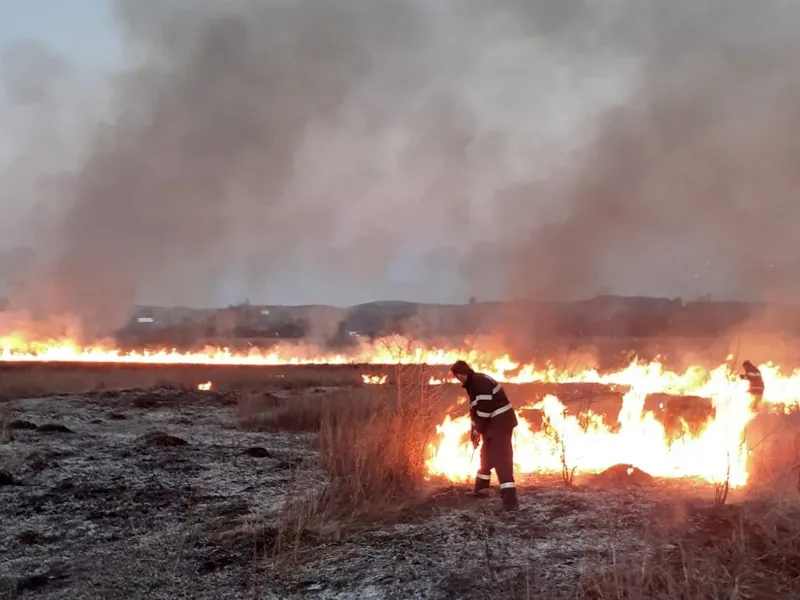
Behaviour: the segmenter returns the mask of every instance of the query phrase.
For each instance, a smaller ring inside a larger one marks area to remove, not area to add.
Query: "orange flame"
[[[746,383],[732,375],[726,363],[710,370],[695,366],[681,373],[666,370],[658,361],[642,364],[635,360],[625,368],[609,374],[590,369],[575,373],[549,365],[543,367],[515,362],[507,355],[452,348],[423,348],[402,337],[395,336],[361,344],[349,353],[324,354],[315,348],[299,345],[244,352],[208,347],[194,353],[169,350],[123,352],[110,345],[80,346],[70,339],[35,341],[18,332],[0,338],[0,362],[51,362],[235,365],[410,364],[449,365],[461,358],[503,383],[594,383],[626,387],[618,427],[612,429],[597,413],[582,421],[565,413],[563,403],[552,395],[529,407],[541,410],[547,427],[537,432],[523,417],[515,434],[517,473],[560,472],[564,466],[578,473],[594,473],[620,462],[630,463],[654,475],[669,477],[695,477],[717,482],[729,472],[732,486],[747,484],[747,450],[742,443],[745,428],[753,417]],[[642,411],[646,395],[653,393],[680,394],[711,398],[716,414],[696,437],[688,433],[670,442],[663,427],[653,414]],[[460,482],[474,477],[478,454],[464,438],[469,429],[469,417],[447,418],[438,428],[438,441],[429,448],[428,473]],[[760,365],[766,388],[763,403],[775,411],[796,407],[800,398],[800,369],[785,375],[772,363]],[[387,374],[361,376],[366,385],[387,384]],[[431,377],[430,385],[453,383],[452,379]],[[527,404],[514,395],[524,393],[514,390],[511,400],[518,408]]]
[[[208,381],[203,383],[198,384],[197,389],[200,391],[210,391],[212,388],[212,381]]]
[[[715,403],[718,412],[697,438],[687,434],[670,443],[663,426],[652,412],[643,413],[644,395],[633,389],[625,395],[619,417],[620,427],[612,431],[600,415],[590,413],[585,423],[566,414],[564,405],[555,396],[549,395],[532,407],[542,410],[547,427],[535,432],[523,416],[514,435],[515,471],[520,475],[536,473],[560,473],[565,468],[578,474],[597,473],[619,463],[629,463],[655,476],[697,478],[712,482],[723,482],[730,471],[730,483],[734,488],[747,484],[747,450],[742,441],[742,432],[752,417],[749,407],[749,396],[746,392]],[[428,472],[455,481],[467,481],[473,478],[479,465],[479,455],[465,439],[470,427],[469,416],[463,416],[452,419],[448,415],[437,429],[440,441],[429,448]]]
[[[365,384],[370,385],[385,385],[388,377],[387,375],[370,375],[362,374],[362,379]]]
[[[448,365],[464,357],[475,365],[490,366],[496,362],[501,366],[510,361],[507,357],[496,360],[475,351],[464,351],[457,349],[421,348],[403,336],[394,336],[378,339],[373,342],[362,342],[348,353],[321,353],[317,347],[298,344],[266,350],[252,348],[245,353],[222,347],[205,347],[202,351],[182,352],[172,349],[166,349],[123,352],[109,344],[97,344],[83,348],[72,339],[30,340],[22,331],[0,336],[0,361],[10,361],[122,363],[265,365],[382,364],[413,364]]]
[[[744,440],[745,428],[755,415],[747,383],[730,375],[725,365],[706,373],[694,367],[683,374],[664,371],[659,364],[631,365],[622,371],[601,376],[592,371],[567,378],[570,382],[591,381],[628,386],[618,418],[619,426],[612,429],[601,416],[590,411],[584,420],[568,415],[562,402],[552,394],[526,408],[542,410],[544,427],[536,432],[523,416],[514,436],[515,470],[520,475],[535,473],[560,473],[565,468],[578,474],[597,473],[619,463],[629,463],[655,476],[693,478],[718,483],[728,479],[732,487],[743,487],[748,481],[748,450]],[[468,414],[453,419],[448,416],[437,429],[438,441],[429,448],[428,470],[431,475],[443,476],[453,481],[466,481],[473,478],[479,463],[479,454],[466,439],[470,426]],[[654,413],[643,411],[646,395],[659,392],[681,394],[711,398],[716,412],[696,437],[687,431],[672,441]],[[773,365],[760,366],[767,387],[763,403],[773,410],[785,410],[797,406],[800,399],[800,372],[783,377]],[[528,372],[525,379],[540,380],[541,373]]]

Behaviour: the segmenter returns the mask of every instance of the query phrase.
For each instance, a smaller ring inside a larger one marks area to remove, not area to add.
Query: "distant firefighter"
[[[756,409],[760,404],[763,397],[764,389],[764,384],[761,372],[753,363],[746,359],[743,363],[743,372],[740,377],[744,380],[747,380],[749,384],[749,391],[753,399],[753,408]]]
[[[491,471],[495,470],[500,483],[500,490],[503,506],[506,510],[517,510],[518,500],[513,473],[513,453],[512,440],[513,432],[518,423],[516,415],[501,385],[488,375],[475,372],[465,361],[459,360],[451,368],[453,375],[461,382],[469,397],[470,403],[470,415],[472,424],[471,437],[474,448],[482,441],[480,457],[481,463],[475,479],[474,492],[477,495],[490,487]]]

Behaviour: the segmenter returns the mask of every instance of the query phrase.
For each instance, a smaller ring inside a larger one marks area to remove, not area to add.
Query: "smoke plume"
[[[796,298],[800,293],[800,261],[793,252],[800,143],[796,139],[800,74],[793,65],[800,48],[800,8],[777,1],[644,2],[392,0],[370,3],[353,0],[233,0],[229,2],[117,0],[117,15],[132,63],[129,69],[113,77],[109,117],[84,130],[89,149],[67,175],[58,172],[59,210],[34,232],[35,259],[27,258],[25,284],[12,301],[41,314],[72,314],[101,332],[120,325],[135,302],[206,305],[242,300],[244,295],[266,302],[342,304],[384,298],[462,301],[513,296],[572,297],[590,295],[605,287],[624,293]],[[27,103],[43,95],[26,77],[4,80]],[[26,72],[55,73],[45,59]],[[50,165],[41,164],[39,181],[54,174]]]
[[[542,194],[553,199],[559,213],[540,214],[535,221],[528,210],[532,189],[518,187],[508,224],[523,223],[506,255],[512,288],[520,295],[585,296],[605,286],[622,293],[694,297],[705,293],[724,298],[797,301],[800,297],[800,260],[792,249],[800,209],[795,196],[800,183],[800,143],[793,133],[800,124],[800,74],[791,63],[800,49],[800,39],[793,32],[800,23],[800,7],[779,2],[753,3],[733,2],[629,3],[627,15],[597,39],[597,44],[637,58],[639,73],[630,98],[606,111],[593,125],[597,136],[576,158],[567,178],[553,178]],[[569,31],[569,19],[559,26]]]

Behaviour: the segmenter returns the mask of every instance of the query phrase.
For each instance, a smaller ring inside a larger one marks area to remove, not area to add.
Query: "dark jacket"
[[[760,371],[756,366],[751,363],[743,365],[745,373],[742,375],[742,379],[746,379],[749,383],[749,391],[754,394],[763,394],[764,390],[764,382]]]
[[[512,431],[518,425],[518,420],[502,386],[488,375],[472,371],[468,376],[462,387],[466,390],[470,401],[470,414],[473,428],[479,433],[483,435]]]

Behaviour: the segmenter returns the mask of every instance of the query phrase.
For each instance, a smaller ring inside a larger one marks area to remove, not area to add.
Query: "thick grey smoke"
[[[656,2],[389,0],[367,3],[351,0],[233,0],[229,2],[118,0],[119,22],[137,65],[116,81],[110,121],[93,130],[90,151],[73,178],[60,188],[69,211],[59,227],[49,230],[23,301],[46,312],[75,314],[103,330],[119,324],[135,301],[198,305],[219,303],[229,287],[266,302],[343,303],[372,299],[365,294],[439,300],[529,295],[558,297],[592,294],[606,285],[619,292],[677,296],[709,292],[722,295],[800,295],[800,261],[792,253],[800,141],[796,141],[800,10],[777,1]]]
[[[640,73],[632,96],[593,124],[598,136],[577,156],[567,178],[553,178],[540,194],[554,199],[560,214],[529,214],[530,196],[541,191],[522,186],[517,189],[508,224],[524,223],[516,231],[521,243],[513,243],[504,257],[511,266],[508,281],[518,295],[585,296],[607,286],[622,293],[695,297],[708,292],[721,297],[755,300],[800,300],[800,259],[794,249],[800,211],[796,193],[800,186],[800,142],[794,133],[800,126],[800,74],[793,59],[800,53],[800,5],[782,2],[640,2],[596,40],[599,45],[640,58]],[[570,37],[569,19],[556,28]]]

